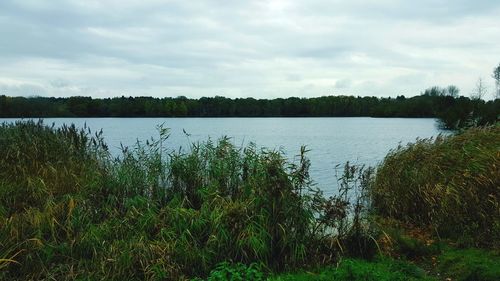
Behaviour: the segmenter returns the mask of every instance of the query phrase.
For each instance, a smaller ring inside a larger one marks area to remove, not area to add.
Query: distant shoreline
[[[362,118],[385,119],[438,119],[435,117],[384,117],[362,116],[153,116],[133,116],[129,117],[125,116],[112,117],[108,116],[93,116],[89,117],[85,116],[72,116],[42,117],[37,116],[33,117],[0,117],[0,119],[20,119],[24,120],[35,119],[56,119],[60,118],[75,119],[80,119],[84,118],[93,119],[152,119],[162,118],[181,119],[219,119],[217,118],[226,119],[277,119],[300,118],[309,118],[313,119],[328,118]]]
[[[10,97],[0,94],[0,118],[173,118],[302,118],[359,117],[382,118],[438,118],[441,126],[447,129],[457,129],[474,125],[483,125],[492,124],[498,121],[500,114],[500,99],[489,101],[448,94],[444,91],[427,91],[423,94],[409,98],[402,95],[395,98],[362,97],[346,96],[327,96],[312,98],[299,98],[295,97],[270,99],[238,98],[234,99],[222,97],[191,99],[182,96],[174,98],[132,97],[123,97],[95,99],[88,97],[51,98],[43,97]]]

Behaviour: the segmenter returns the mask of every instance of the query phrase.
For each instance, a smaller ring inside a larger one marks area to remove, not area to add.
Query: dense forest
[[[418,96],[407,98],[403,96],[392,98],[341,96],[327,96],[311,98],[297,98],[297,97],[270,99],[239,98],[233,99],[218,96],[214,97],[205,97],[198,99],[190,99],[182,96],[174,98],[168,97],[163,98],[143,97],[122,97],[95,99],[88,97],[51,98],[43,97],[9,97],[4,95],[0,96],[0,117],[6,118],[13,117],[19,118],[56,117],[436,117],[441,119],[445,127],[453,128],[467,122],[472,122],[480,125],[496,122],[500,113],[500,99],[486,102],[482,100],[456,96],[444,89],[433,87]]]

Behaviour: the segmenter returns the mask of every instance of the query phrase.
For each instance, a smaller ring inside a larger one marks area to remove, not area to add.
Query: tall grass
[[[438,236],[452,238],[467,245],[489,246],[498,248],[500,243],[500,125],[483,128],[474,128],[454,136],[423,139],[403,147],[399,147],[388,154],[377,172],[376,179],[372,192],[374,206],[379,214],[395,218],[420,227],[430,227]]]
[[[296,163],[289,163],[281,152],[257,148],[254,144],[237,149],[228,138],[194,144],[187,152],[168,150],[165,144],[169,131],[160,126],[158,139],[138,143],[132,147],[123,149],[121,156],[114,158],[110,156],[100,134],[91,134],[87,129],[79,130],[72,126],[56,128],[38,122],[29,121],[1,125],[0,133],[0,279],[15,280],[37,279],[54,280],[176,280],[205,276],[221,262],[252,264],[274,271],[333,262],[344,252],[356,255],[359,245],[366,247],[367,243],[354,243],[366,232],[364,200],[352,200],[359,186],[366,186],[371,180],[371,172],[362,172],[347,164],[343,179],[344,193],[326,199],[311,183],[308,172],[309,161],[306,157],[307,150],[303,148]]]

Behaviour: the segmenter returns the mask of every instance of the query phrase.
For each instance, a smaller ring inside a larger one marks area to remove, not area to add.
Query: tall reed
[[[258,149],[255,145],[239,148],[234,146],[229,138],[192,144],[188,151],[170,151],[167,145],[168,129],[159,127],[159,137],[122,150],[122,155],[114,158],[110,156],[100,134],[91,134],[88,129],[79,130],[73,126],[54,127],[45,125],[41,122],[26,121],[1,125],[0,133],[0,279],[15,280],[37,279],[73,280],[77,279],[98,280],[175,280],[205,276],[221,262],[255,264],[274,272],[314,264],[331,263],[350,248],[352,233],[361,233],[360,217],[348,215],[349,210],[361,209],[345,196],[326,198],[314,187],[308,173],[309,165],[306,147],[301,149],[298,162],[289,163],[280,151]],[[350,173],[345,180],[345,190],[360,178],[347,166]]]
[[[483,128],[474,128],[453,136],[441,136],[434,139],[422,139],[406,146],[401,146],[389,153],[377,172],[375,184],[372,193],[374,206],[379,214],[391,217],[423,227],[431,227],[438,236],[453,238],[467,244],[499,247],[500,237],[500,125]]]

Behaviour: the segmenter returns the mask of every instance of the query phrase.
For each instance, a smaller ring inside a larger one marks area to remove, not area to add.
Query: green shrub
[[[261,281],[265,280],[263,271],[261,267],[257,264],[253,263],[248,266],[240,263],[234,264],[224,262],[217,265],[215,269],[210,272],[210,274],[206,280],[209,281],[244,281],[248,280]]]

